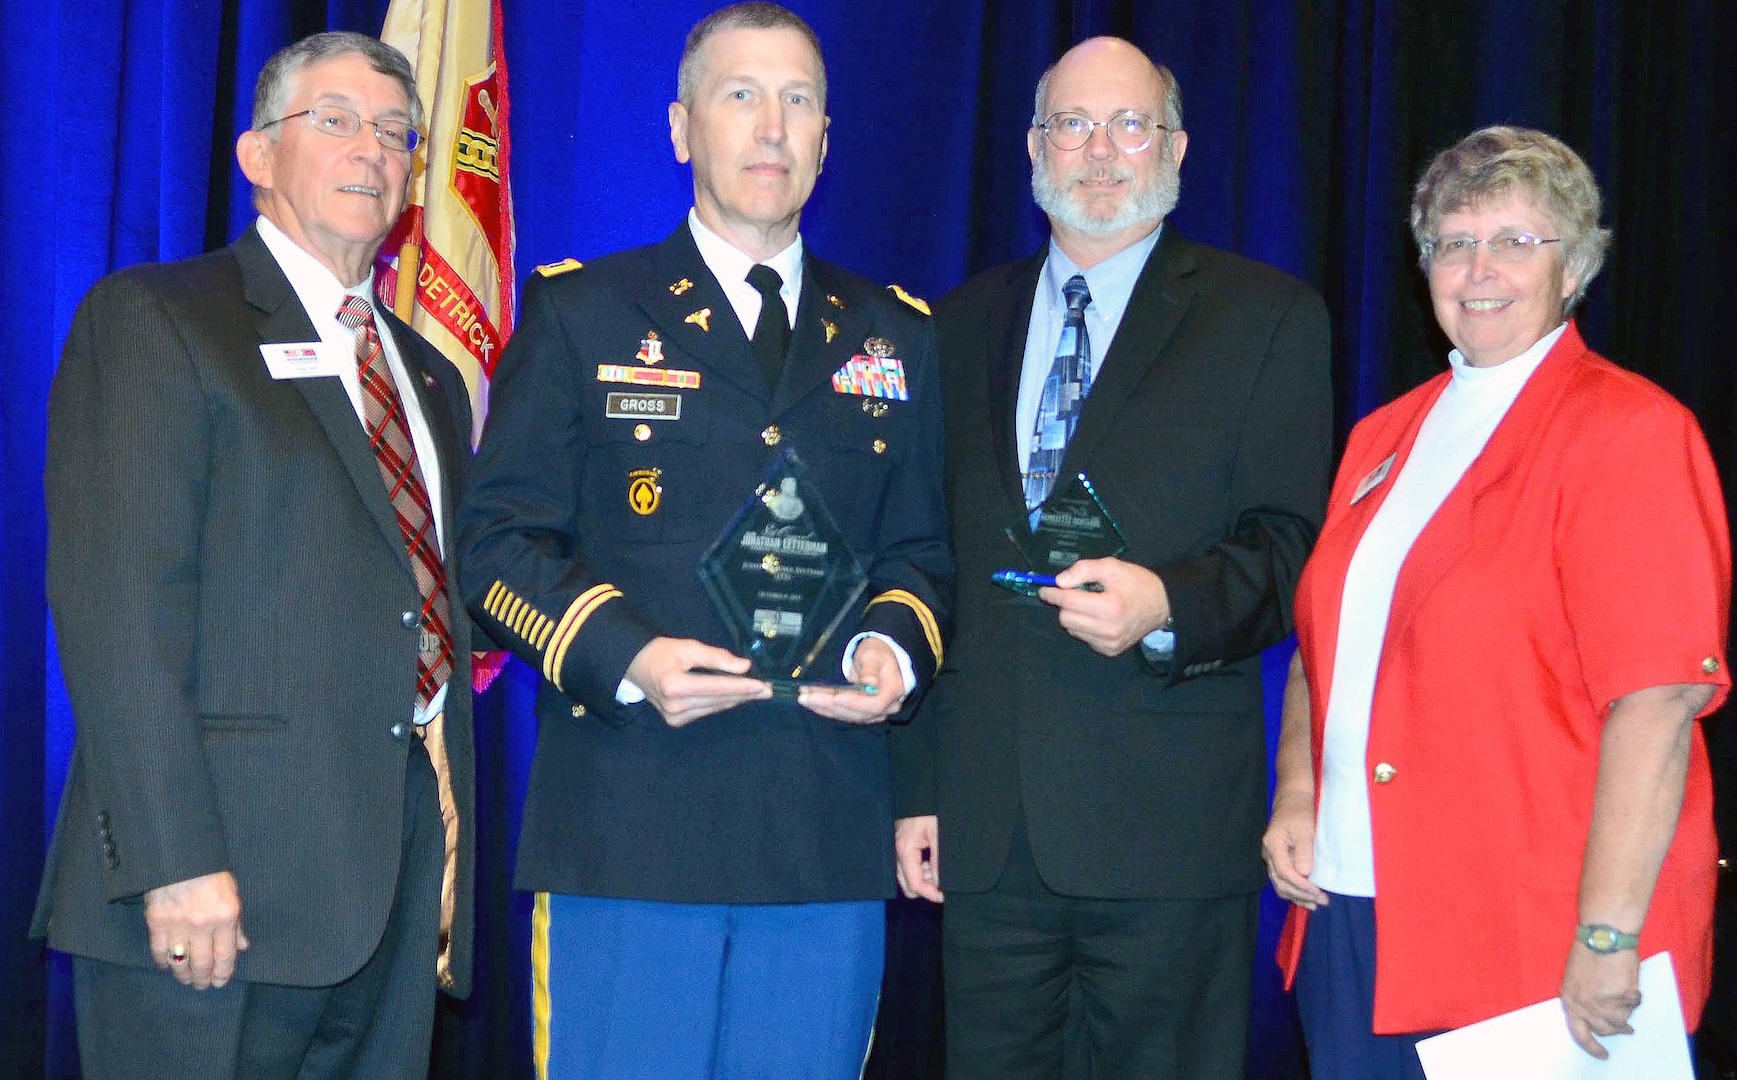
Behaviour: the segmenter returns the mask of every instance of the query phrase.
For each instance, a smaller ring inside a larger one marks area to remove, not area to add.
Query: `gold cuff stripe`
[[[567,650],[587,619],[601,604],[622,595],[621,591],[608,583],[601,583],[579,595],[564,613],[557,629],[544,654],[543,671],[545,678],[564,691],[559,676]]]
[[[501,621],[515,634],[520,634],[520,621],[524,613],[528,608],[522,598],[514,596]]]
[[[866,605],[865,610],[881,603],[899,603],[909,608],[915,615],[922,629],[935,660],[937,670],[941,666],[944,654],[942,640],[937,621],[929,607],[915,595],[903,589],[893,589],[878,595]]]

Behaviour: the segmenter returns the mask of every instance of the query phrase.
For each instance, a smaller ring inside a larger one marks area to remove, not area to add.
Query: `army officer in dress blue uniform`
[[[886,723],[912,707],[941,662],[952,573],[941,487],[941,423],[934,344],[923,304],[808,256],[797,227],[826,151],[825,75],[813,30],[783,7],[753,2],[716,11],[689,34],[669,115],[676,158],[693,166],[694,208],[667,241],[585,264],[542,267],[525,288],[522,321],[495,377],[491,413],[462,515],[463,587],[478,619],[542,673],[538,739],[519,851],[517,885],[534,891],[535,1040],[544,1075],[574,1077],[857,1076],[869,1041],[883,962],[883,900],[894,888]],[[700,583],[696,565],[786,449],[793,448],[870,581],[814,670],[838,684],[779,699],[750,669]]]

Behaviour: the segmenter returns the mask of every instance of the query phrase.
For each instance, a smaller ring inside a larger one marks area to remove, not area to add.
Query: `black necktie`
[[[782,279],[774,269],[764,264],[756,264],[747,272],[746,281],[761,294],[762,304],[752,337],[752,346],[763,367],[769,386],[777,387],[790,337],[790,327],[787,309],[781,295]]]

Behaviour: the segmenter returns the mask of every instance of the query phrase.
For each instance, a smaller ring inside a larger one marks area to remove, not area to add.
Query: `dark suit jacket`
[[[948,427],[948,491],[960,580],[956,636],[947,664],[914,724],[895,739],[899,816],[939,813],[941,887],[970,892],[991,888],[1004,864],[1017,809],[1023,807],[1035,862],[1049,885],[1061,893],[1101,897],[1208,897],[1255,889],[1263,882],[1257,844],[1265,820],[1267,777],[1258,653],[1290,631],[1292,590],[1320,523],[1329,475],[1331,405],[1327,314],[1317,293],[1271,268],[1188,241],[1167,227],[1139,279],[1109,352],[1100,366],[1061,473],[1086,472],[1127,535],[1126,559],[1156,571],[1167,588],[1178,640],[1174,663],[1155,667],[1135,649],[1105,659],[1060,629],[1054,609],[992,586],[992,571],[1023,563],[1003,529],[1024,519],[1013,415],[1032,304],[1045,254],[981,274],[948,296],[936,310]]]
[[[698,579],[697,566],[785,448],[796,448],[848,545],[868,569],[869,587],[810,670],[816,678],[841,682],[840,649],[858,629],[884,632],[908,651],[922,690],[941,659],[953,575],[942,497],[940,394],[930,321],[880,287],[809,256],[789,355],[778,387],[769,387],[739,321],[683,225],[663,244],[621,253],[568,272],[530,278],[518,327],[492,383],[491,411],[461,515],[465,590],[480,625],[541,672],[539,734],[520,840],[517,883],[522,888],[592,896],[711,903],[809,902],[882,897],[893,890],[887,725],[859,727],[824,719],[785,700],[754,702],[672,730],[649,703],[617,704],[617,687],[634,656],[657,635],[691,637],[729,648],[734,641]],[[830,377],[876,337],[889,341],[906,374],[907,400],[839,392]],[[663,420],[622,407],[619,394],[663,394]],[[625,377],[676,379],[679,385],[633,385]]]
[[[151,965],[139,896],[151,888],[226,869],[237,875],[250,948],[240,956],[238,978],[292,985],[332,985],[359,970],[381,938],[398,880],[405,771],[416,670],[418,591],[379,471],[360,422],[338,378],[273,381],[259,346],[316,337],[296,294],[253,228],[228,248],[184,262],[130,267],[96,284],[76,315],[52,390],[46,480],[49,521],[48,590],[78,736],[33,928],[59,950],[121,964]],[[402,323],[383,311],[437,444],[449,518],[467,468],[470,415],[460,373]],[[458,993],[468,989],[474,823],[468,620],[454,619],[455,666],[446,701],[446,730],[462,829],[453,969]],[[448,577],[453,612],[462,611],[454,574]]]

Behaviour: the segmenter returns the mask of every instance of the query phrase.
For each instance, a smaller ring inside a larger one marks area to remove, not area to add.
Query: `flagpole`
[[[413,234],[406,239],[400,249],[397,265],[396,292],[393,305],[395,314],[406,323],[411,322],[416,304],[416,295],[422,255],[422,248]]]

